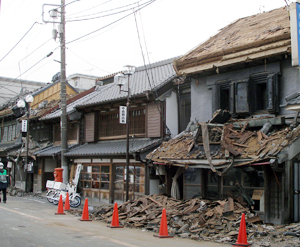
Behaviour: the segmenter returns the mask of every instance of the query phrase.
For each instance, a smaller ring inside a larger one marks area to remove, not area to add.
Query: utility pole
[[[66,78],[65,45],[65,0],[61,0],[61,5],[43,4],[43,21],[46,23],[54,23],[59,24],[59,33],[61,52],[61,58],[60,65],[61,63],[60,74],[61,89],[60,93],[61,115],[60,121],[61,139],[61,167],[63,170],[63,181],[64,183],[68,182],[69,178],[69,169],[67,160],[65,156],[68,147],[67,142],[67,114],[66,110],[67,106],[66,101],[66,85],[67,83]],[[56,8],[49,10],[50,16],[53,20],[49,21],[44,18],[45,9],[51,6]],[[57,31],[53,30],[52,34],[54,39],[56,39]],[[59,22],[55,20],[58,16],[59,10],[60,8],[60,16],[61,18]]]
[[[61,56],[61,90],[60,94],[61,104],[61,124],[60,122],[61,128],[61,168],[63,168],[63,181],[64,183],[68,182],[68,177],[69,170],[67,160],[68,159],[64,156],[67,151],[68,146],[67,145],[67,127],[66,96],[66,73],[65,52],[65,0],[61,0],[61,13],[60,34]]]

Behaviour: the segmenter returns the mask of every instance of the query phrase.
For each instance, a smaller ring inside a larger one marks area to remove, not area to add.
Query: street
[[[131,247],[146,246],[144,247],[157,246],[187,247],[198,246],[213,247],[215,246],[224,247],[229,245],[208,242],[206,241],[201,242],[188,239],[182,239],[177,237],[173,238],[159,238],[153,237],[154,232],[149,232],[139,229],[121,228],[115,229],[109,228],[105,222],[97,221],[79,221],[80,218],[66,212],[66,215],[54,215],[57,211],[57,207],[47,201],[46,198],[40,198],[28,196],[20,197],[8,195],[7,204],[0,203],[0,247],[10,246],[19,247],[36,246],[45,247],[62,246],[66,247],[70,246],[74,247],[91,246],[124,246]]]

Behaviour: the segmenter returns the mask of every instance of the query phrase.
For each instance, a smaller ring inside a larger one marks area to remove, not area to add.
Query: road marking
[[[38,202],[44,204],[45,202],[34,199],[23,198],[24,200],[28,200]]]
[[[98,236],[94,236],[94,237],[106,240],[108,240],[117,244],[118,244],[130,247],[140,247],[132,244],[126,243],[122,241],[117,240],[109,238],[110,237],[100,236],[96,235]]]
[[[94,233],[88,232],[83,232],[83,233],[91,235],[97,238],[104,239],[112,242],[115,243],[125,246],[132,247],[140,247],[129,243],[128,243],[104,236],[94,235]],[[41,221],[46,221],[45,219],[34,216],[27,214],[11,209],[0,206],[0,208],[17,214],[27,217],[35,219]],[[77,232],[81,232],[81,230],[76,228],[70,227],[66,225],[62,225],[70,229],[76,230]],[[51,221],[47,221],[49,222],[53,224],[59,225],[58,224],[58,223]],[[13,229],[16,230],[18,229]]]
[[[37,217],[27,214],[21,212],[11,209],[10,209],[0,206],[0,208],[14,213],[27,217],[32,218],[38,220],[44,220],[44,219]]]

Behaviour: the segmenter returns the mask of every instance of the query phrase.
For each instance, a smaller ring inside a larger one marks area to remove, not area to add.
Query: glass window
[[[9,126],[8,127],[8,141],[12,140],[12,125],[11,125]]]
[[[101,166],[101,173],[109,173],[109,166]]]
[[[201,182],[201,169],[193,168],[189,168],[185,170],[185,183],[188,184],[200,184]]]
[[[129,168],[129,188],[128,190],[130,194],[130,199],[137,198],[138,194],[144,194],[145,192],[145,167],[140,165],[130,165]],[[127,166],[124,165],[120,166],[116,166],[115,177],[115,198],[120,198],[118,199],[123,200],[125,199],[126,187],[126,167]]]
[[[213,185],[218,186],[218,175],[214,172],[210,170],[209,169],[207,176],[208,181],[208,185]]]
[[[83,172],[83,177],[82,181],[83,181],[85,185],[84,188],[101,189],[109,190],[110,180],[110,169],[109,165],[84,165]]]
[[[100,166],[92,166],[92,172],[100,172]]]
[[[96,181],[94,180],[99,181],[100,181],[100,174],[92,174],[92,180]]]
[[[248,167],[243,168],[243,185],[246,187],[264,187],[264,175],[263,166],[255,166],[255,168],[250,166]]]
[[[241,169],[239,168],[230,168],[226,173],[223,178],[223,185],[226,186],[235,186],[237,180],[241,185]]]
[[[8,126],[5,126],[4,129],[3,137],[3,141],[7,141],[8,139]]]
[[[12,128],[12,139],[13,141],[16,137],[16,125],[13,125]]]

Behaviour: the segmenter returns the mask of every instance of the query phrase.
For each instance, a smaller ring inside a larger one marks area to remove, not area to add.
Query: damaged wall
[[[278,81],[279,83],[279,105],[284,104],[285,102],[285,97],[295,92],[300,91],[299,72],[297,68],[293,68],[290,63],[290,56],[287,59],[280,62],[273,63],[249,68],[226,73],[209,76],[198,76],[197,79],[192,78],[191,83],[191,122],[198,118],[199,122],[203,121],[207,121],[211,118],[215,107],[216,109],[216,95],[213,88],[215,84],[226,80],[235,81],[244,79],[248,78],[252,75],[266,72],[270,74],[273,73],[278,73],[279,77]],[[279,115],[294,114],[292,111],[288,111],[284,108],[279,108]],[[253,97],[250,96],[249,100],[251,105],[251,99],[253,102]],[[248,86],[253,87],[253,83]],[[260,96],[254,95],[258,98]]]
[[[213,113],[212,110],[212,91],[207,88],[206,83],[206,77],[200,77],[202,78],[192,79],[191,82],[191,121],[195,121],[196,117],[197,118],[199,122],[206,121],[210,120]]]

